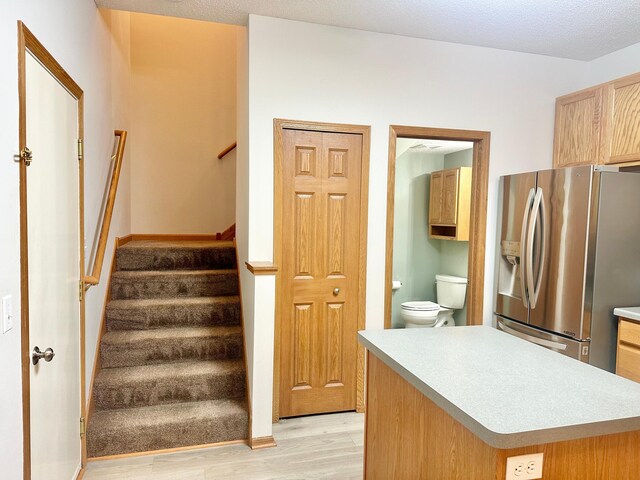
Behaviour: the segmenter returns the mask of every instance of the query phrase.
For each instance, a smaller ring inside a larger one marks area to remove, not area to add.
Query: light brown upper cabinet
[[[595,164],[627,164],[640,162],[640,73],[638,73],[575,93],[560,97],[556,101],[554,152],[554,167]]]
[[[470,210],[471,198],[472,168],[468,167],[460,167],[456,168],[433,172],[430,179],[429,212],[429,236],[432,238],[463,241],[469,241]]]
[[[601,152],[601,133],[604,87],[597,87],[585,91],[560,97],[556,101],[554,156],[554,167],[560,167],[599,163]]]
[[[441,223],[442,213],[442,202],[441,200],[443,192],[443,171],[432,172],[430,179],[429,220],[429,225],[433,224],[437,225]]]
[[[606,144],[604,163],[609,164],[614,164],[640,161],[640,73],[610,82],[606,87],[606,102],[608,106],[605,122],[604,136]]]

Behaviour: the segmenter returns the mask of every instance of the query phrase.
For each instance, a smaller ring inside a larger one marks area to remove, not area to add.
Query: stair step
[[[234,325],[240,325],[240,301],[238,296],[224,296],[220,297],[203,297],[183,298],[112,300],[107,304],[106,313],[107,330],[133,330],[154,329],[172,327]]]
[[[162,241],[146,240],[144,241],[132,241],[117,249],[116,258],[117,270],[192,270],[203,269],[207,270],[220,269],[231,269],[236,268],[236,256],[233,242],[225,241]]]
[[[111,300],[130,299],[186,297],[206,297],[232,295],[238,295],[238,270],[195,270],[173,271],[117,271],[112,274],[111,289]]]
[[[243,360],[203,361],[102,369],[95,378],[93,396],[95,408],[101,410],[131,408],[173,403],[244,397],[246,384]]]
[[[225,399],[151,406],[125,409],[96,411],[89,422],[87,434],[87,442],[88,456],[92,458],[104,456],[198,445],[244,439],[248,438],[248,418],[246,402],[239,400],[229,400]]]
[[[149,365],[170,362],[205,360],[237,359],[242,357],[243,346],[242,329],[238,326],[219,326],[215,327],[191,327],[148,330],[125,330],[106,332],[101,341],[101,364],[103,368]]]

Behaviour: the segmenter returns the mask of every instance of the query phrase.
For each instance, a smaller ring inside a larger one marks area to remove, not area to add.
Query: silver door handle
[[[520,279],[522,298],[523,304],[525,308],[529,308],[529,303],[525,279],[526,281],[526,261],[525,261],[527,249],[527,237],[529,218],[532,202],[535,195],[535,190],[531,187],[525,207],[521,232],[520,259],[521,272],[520,273]]]
[[[333,294],[334,296],[338,296],[340,292],[340,288],[337,287],[333,289]]]
[[[562,343],[556,342],[535,337],[518,331],[507,326],[500,322],[498,322],[498,327],[505,332],[522,339],[538,345],[546,347],[550,349],[558,350],[563,351],[567,349],[567,345]]]
[[[538,265],[538,274],[534,289],[534,308],[537,303],[540,292],[545,263],[546,247],[546,229],[547,217],[544,197],[542,189],[540,189],[540,206],[539,208],[541,221],[540,222],[541,229],[540,236],[541,247]]]
[[[33,365],[36,365],[43,358],[46,362],[50,362],[54,358],[55,354],[52,348],[48,348],[43,352],[41,352],[38,346],[35,346],[32,352],[31,356]]]
[[[540,212],[543,192],[539,186],[535,195],[532,211],[533,213],[529,219],[526,258],[526,268],[527,288],[530,293],[529,302],[531,309],[535,308],[537,301],[537,296],[535,293],[535,284],[533,274],[533,248],[536,226]]]

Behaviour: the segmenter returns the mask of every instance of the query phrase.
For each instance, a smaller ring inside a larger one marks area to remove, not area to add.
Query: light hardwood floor
[[[228,479],[257,480],[281,479],[285,480],[330,479],[340,480],[363,479],[364,415],[353,412],[336,414],[330,414],[282,420],[272,428],[278,447],[252,451],[246,445],[235,445],[202,449],[184,452],[134,457],[124,459],[90,462],[83,480],[114,480],[118,479],[139,480],[220,480]]]

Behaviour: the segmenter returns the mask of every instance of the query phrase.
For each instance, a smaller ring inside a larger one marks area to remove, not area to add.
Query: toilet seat
[[[451,326],[455,325],[453,318],[453,310],[443,307],[436,303],[431,301],[410,301],[401,304],[401,315],[407,328],[424,327],[430,327]]]
[[[438,320],[438,315],[440,311],[440,306],[434,302],[426,301],[414,301],[401,304],[401,317],[403,318],[406,327],[432,327],[436,325]]]
[[[411,311],[436,311],[440,309],[440,305],[430,301],[411,301],[409,302],[405,302],[401,304],[401,309]]]

